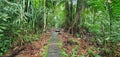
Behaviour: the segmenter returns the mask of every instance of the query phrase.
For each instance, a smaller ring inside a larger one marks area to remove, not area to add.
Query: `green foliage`
[[[79,8],[82,8],[79,15],[78,16],[79,22],[76,21],[77,10],[76,10],[78,5],[77,5],[76,1],[68,0],[70,1],[58,0],[46,0],[46,10],[47,26],[49,28],[53,27],[60,28],[64,28],[69,27],[66,29],[70,29],[68,28],[75,23],[75,24],[72,29],[75,33],[76,37],[80,37],[82,34],[80,36],[79,31],[81,30],[78,30],[82,28],[86,30],[87,30],[87,32],[91,33],[93,38],[92,39],[94,43],[98,44],[98,47],[101,47],[101,51],[103,51],[108,54],[114,54],[116,50],[117,46],[116,46],[120,41],[120,24],[120,10],[119,4],[120,6],[120,0],[111,0],[111,4],[110,2],[109,4],[107,0],[88,0],[84,1],[85,6],[84,4],[82,7]],[[43,28],[43,20],[44,22],[43,16],[44,10],[43,5],[44,0],[0,0],[0,56],[6,52],[7,52],[8,49],[17,45],[23,45],[24,43],[31,42],[34,40],[38,40],[38,33],[39,35]],[[89,50],[88,53],[93,55],[91,56],[97,57],[101,57],[98,55],[93,53],[93,51]],[[76,55],[76,49],[73,49],[73,57],[77,56]],[[62,53],[65,57],[67,57],[67,55],[63,50]],[[73,39],[72,38],[69,42],[74,43]],[[82,2],[82,0],[77,0],[80,2]],[[106,49],[110,47],[112,48],[108,49]],[[83,57],[85,57],[84,54]],[[73,2],[73,6],[72,4]],[[62,45],[61,43],[60,45]],[[112,52],[114,53],[111,53]]]
[[[6,37],[6,32],[4,31],[6,31],[8,27],[7,24],[8,18],[9,18],[7,14],[0,12],[0,56],[2,56],[2,54],[8,51],[8,50],[11,46],[11,39],[8,37]]]
[[[40,1],[38,0],[32,1],[34,0],[21,0],[17,1],[13,0],[12,1],[6,0],[2,1],[0,0],[0,56],[1,56],[9,50],[7,49],[11,49],[9,48],[13,47],[25,44],[25,43],[32,42],[34,40],[38,40],[38,33],[40,33],[40,29],[42,29],[41,24],[43,23],[40,21],[37,21],[43,18],[39,18],[40,14],[42,11],[40,11],[41,9],[37,7],[41,4],[36,1]],[[33,4],[30,3],[33,2]],[[35,4],[36,2],[37,4],[37,5]],[[32,7],[33,6],[35,7]],[[37,30],[39,31],[36,31]]]
[[[72,49],[72,56],[70,57],[77,57],[77,53],[78,47],[76,44],[75,48]]]
[[[79,28],[80,27],[88,28],[89,32],[93,34],[91,35],[94,35],[93,40],[94,38],[94,42],[98,44],[98,45],[103,47],[104,48],[106,49],[104,51],[110,54],[110,50],[109,53],[107,49],[109,46],[113,46],[114,47],[110,49],[112,49],[111,51],[115,50],[115,46],[118,42],[119,44],[120,39],[119,41],[119,35],[118,35],[120,31],[118,27],[120,26],[120,25],[117,24],[120,23],[119,20],[120,19],[118,15],[120,15],[120,14],[117,13],[120,12],[118,9],[119,8],[118,6],[119,2],[115,1],[110,1],[113,3],[110,3],[110,9],[109,9],[108,5],[109,6],[108,2],[104,0],[94,0],[96,1],[91,0],[90,1],[86,1],[89,7],[84,10],[81,15],[82,17],[81,21],[83,22],[79,24]],[[110,11],[109,13],[108,8]],[[103,51],[102,49],[101,51]]]
[[[111,4],[111,40],[113,43],[117,43],[120,42],[120,37],[119,39],[120,35],[119,32],[120,34],[120,27],[119,29],[120,25],[119,26],[120,22],[120,10],[118,9],[120,9],[118,5],[120,5],[120,1],[118,0],[113,0]]]
[[[78,39],[80,37],[79,33],[77,33],[75,34]]]
[[[61,49],[61,53],[62,57],[67,57],[68,55],[65,51],[64,49]],[[62,40],[59,40],[59,48],[61,48],[63,47],[63,43]]]
[[[67,57],[68,55],[65,51],[64,49],[61,49],[61,53],[62,57]],[[59,48],[60,48],[64,47],[63,46],[62,40],[59,40]]]
[[[84,53],[82,56],[81,54],[81,57],[85,57]]]
[[[48,27],[52,27],[59,28],[63,26],[64,26],[65,18],[65,12],[64,7],[65,9],[64,4],[60,4],[56,6],[53,6],[52,10],[50,7],[50,10],[48,12],[48,17],[47,21]],[[51,3],[51,5],[52,5],[52,4]],[[54,9],[54,10],[53,11],[53,9]]]
[[[38,0],[32,0],[32,4],[35,9],[39,9],[40,3],[42,1]]]
[[[92,50],[94,49],[89,48],[88,51],[90,57],[101,57],[101,56],[97,54]]]
[[[42,51],[42,56],[45,57],[47,57],[48,51],[48,46],[47,44],[44,48],[43,53]]]
[[[59,40],[59,48],[62,48],[63,45],[62,40]]]
[[[69,55],[63,50],[61,50],[62,57],[67,57]]]

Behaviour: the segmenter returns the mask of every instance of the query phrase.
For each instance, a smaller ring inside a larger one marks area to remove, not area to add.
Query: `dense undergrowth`
[[[76,36],[78,38],[82,38],[86,40],[86,42],[89,41],[94,43],[95,47],[99,50],[100,50],[100,54],[99,55],[103,57],[118,57],[120,56],[119,53],[120,53],[119,50],[119,46],[118,44],[120,43],[119,36],[119,28],[117,27],[120,27],[118,23],[120,19],[119,16],[120,14],[117,12],[120,12],[120,11],[118,11],[119,8],[118,7],[119,3],[118,0],[112,0],[114,1],[108,0],[109,1],[101,0],[97,0],[91,1],[93,0],[87,1],[82,0],[80,1],[78,0],[77,3],[80,3],[81,1],[81,4],[77,4],[77,6],[72,5],[72,2],[70,1],[66,1],[66,6],[68,7],[65,7],[66,11],[67,11],[66,13],[66,17],[65,30]]]
[[[31,6],[34,6],[33,2],[32,4],[30,4],[32,1],[21,0],[17,1],[13,0],[13,1],[4,0],[0,0],[0,56],[7,52],[10,49],[16,46],[20,46],[26,44],[24,43],[32,42],[34,40],[38,40],[40,31],[41,28],[42,30],[42,26],[40,29],[39,26],[40,28],[40,24],[37,22],[39,14],[36,14],[38,9],[34,9],[36,8]],[[32,9],[32,13],[31,11]]]

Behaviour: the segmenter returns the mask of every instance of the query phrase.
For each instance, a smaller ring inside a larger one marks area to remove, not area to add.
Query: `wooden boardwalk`
[[[49,43],[50,41],[48,48],[48,53],[47,57],[61,57],[61,52],[59,47],[58,44],[59,39],[58,38],[58,32],[54,32],[51,37]]]

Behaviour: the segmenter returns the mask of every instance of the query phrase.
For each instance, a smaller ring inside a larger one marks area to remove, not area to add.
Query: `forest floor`
[[[27,45],[19,46],[18,48],[18,46],[14,48],[8,52],[4,55],[1,57],[43,57],[42,54],[43,50],[44,52],[44,48],[48,43],[48,41],[50,37],[50,34],[43,34],[41,38],[40,36],[40,39],[38,41],[34,41],[31,43],[25,44]],[[22,50],[22,48],[23,48],[23,49]],[[22,51],[19,51],[20,50]],[[17,52],[18,51],[20,52]]]
[[[61,50],[62,48],[67,54],[67,56],[65,57],[90,57],[88,53],[89,48],[93,48],[94,46],[92,43],[92,42],[87,41],[81,38],[78,38],[74,37],[67,33],[63,32],[59,34],[59,37],[62,42],[63,46],[62,44]],[[94,53],[98,53],[98,51],[97,50],[93,50]]]
[[[93,48],[93,44],[91,42],[87,42],[81,38],[76,38],[67,33],[63,32],[59,32],[57,36],[53,36],[59,39],[58,43],[60,43],[60,40],[62,44],[59,48],[61,49],[59,50],[64,50],[59,52],[62,53],[63,56],[61,57],[65,56],[63,57],[75,57],[73,56],[78,57],[82,56],[89,57],[88,52],[89,48],[95,49]],[[16,47],[4,55],[3,57],[6,57],[11,54],[14,54],[10,56],[11,57],[46,57],[44,56],[43,56],[43,52],[46,52],[47,53],[48,51],[48,55],[49,55],[49,51],[50,47],[48,47],[47,51],[45,51],[46,47],[45,49],[45,46],[49,45],[49,41],[51,37],[50,38],[51,34],[51,33],[47,34],[43,34],[45,35],[43,36],[37,41],[33,41],[33,42],[26,45],[20,47]],[[24,46],[24,49],[19,52],[18,52],[15,54],[14,55],[15,51],[20,49],[23,48]],[[94,50],[93,51],[93,52],[97,53],[100,51]],[[64,53],[65,51],[66,55]],[[53,35],[53,32],[52,33]]]

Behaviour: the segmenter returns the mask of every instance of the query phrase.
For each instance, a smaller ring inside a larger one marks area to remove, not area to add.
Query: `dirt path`
[[[61,53],[59,52],[61,52],[59,47],[58,46],[58,40],[59,42],[58,36],[58,32],[54,32],[50,39],[50,42],[48,48],[48,53],[47,57],[61,57]]]

